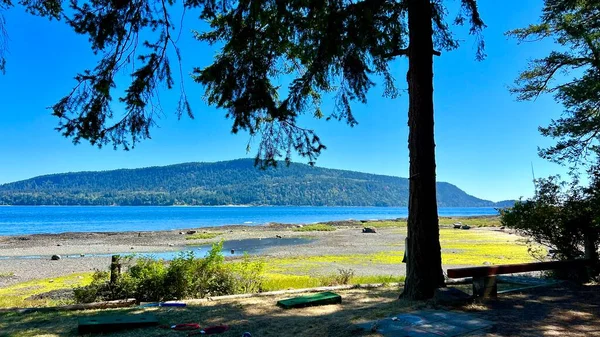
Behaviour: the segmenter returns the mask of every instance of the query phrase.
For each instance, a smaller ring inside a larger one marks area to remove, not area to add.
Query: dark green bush
[[[548,248],[551,258],[561,260],[567,260],[586,257],[597,260],[597,250],[600,242],[598,234],[600,229],[600,176],[596,170],[591,172],[590,187],[581,187],[577,179],[568,184],[559,181],[558,177],[536,180],[536,192],[533,198],[516,202],[512,208],[501,210],[501,221],[503,225],[516,230],[534,242]]]
[[[170,262],[148,258],[140,258],[123,273],[119,276],[114,284],[110,284],[108,273],[104,272],[95,273],[93,282],[88,286],[75,289],[76,302],[92,302],[98,300],[110,300],[128,298],[134,298],[140,301],[160,301],[189,298],[199,298],[240,293],[257,292],[261,291],[264,264],[261,260],[253,261],[247,256],[240,262],[226,264],[221,251],[223,242],[213,245],[207,256],[203,258],[196,258],[192,252],[182,254]]]

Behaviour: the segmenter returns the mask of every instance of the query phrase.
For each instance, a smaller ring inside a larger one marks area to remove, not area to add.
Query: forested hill
[[[276,169],[261,170],[254,167],[251,158],[230,161],[211,163],[188,163],[166,166],[96,172],[82,172],[47,175],[7,184],[0,185],[0,204],[9,205],[283,205],[332,206],[408,206],[408,179],[402,178],[315,167],[294,163],[289,166],[281,165]],[[438,202],[440,207],[491,207],[500,205],[468,195],[452,184],[440,182],[438,186]]]

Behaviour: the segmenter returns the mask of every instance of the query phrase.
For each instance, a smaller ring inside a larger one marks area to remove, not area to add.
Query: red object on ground
[[[211,326],[204,329],[200,331],[188,333],[188,336],[192,336],[202,334],[217,334],[225,332],[229,330],[229,326],[225,325],[218,325],[216,326]]]
[[[181,323],[183,324],[169,325],[171,326],[163,325],[159,327],[164,328],[176,330],[180,331],[197,330],[201,328],[199,324],[197,323]]]

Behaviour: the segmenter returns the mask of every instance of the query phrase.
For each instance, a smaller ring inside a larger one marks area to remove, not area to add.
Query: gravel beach
[[[291,238],[303,238],[302,243],[282,246],[275,245],[264,248],[258,254],[262,256],[281,257],[324,255],[366,254],[396,249],[403,250],[405,228],[384,228],[373,234],[361,233],[362,226],[360,222],[331,222],[338,230],[327,232],[305,232],[293,231],[296,225],[273,224],[264,226],[232,226],[208,228],[198,228],[149,232],[79,233],[44,234],[20,236],[0,237],[0,276],[0,287],[35,279],[61,276],[72,273],[92,271],[96,269],[106,270],[110,263],[110,254],[175,252],[189,250],[189,244],[199,245],[213,243],[222,239],[228,242],[249,239],[268,239],[284,241]],[[358,267],[357,274],[392,274],[399,275],[404,273],[404,265],[395,265],[393,270],[389,270],[389,266],[376,266],[368,265]],[[186,240],[187,231],[208,232],[217,232],[222,234],[211,240]],[[325,270],[315,270],[311,272],[318,273],[335,272],[339,266],[332,262]],[[60,260],[50,260],[53,254],[62,256]],[[108,256],[93,256],[101,254]]]

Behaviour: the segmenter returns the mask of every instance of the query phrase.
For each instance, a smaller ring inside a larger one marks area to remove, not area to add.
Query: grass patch
[[[7,272],[3,273],[0,273],[0,278],[6,278],[13,277],[14,275],[14,273],[12,272]]]
[[[302,227],[293,228],[293,231],[300,232],[321,231],[334,231],[337,229],[333,226],[324,224],[312,224],[310,225],[306,225]]]
[[[69,288],[86,285],[91,282],[93,273],[88,272],[84,273],[77,273],[55,278],[50,278],[30,281],[21,283],[0,289],[0,307],[28,307],[49,306],[67,304],[64,302],[48,299],[40,300],[27,300],[31,296],[48,292],[54,290]]]
[[[338,275],[334,274],[321,276],[299,275],[294,275],[275,273],[266,273],[263,285],[263,291],[273,291],[291,289],[298,289],[320,287],[325,286],[340,285],[337,281]],[[403,282],[405,278],[404,276],[379,275],[369,275],[363,276],[352,276],[347,284],[365,284],[382,283],[386,284]]]
[[[373,227],[377,229],[390,228],[405,228],[407,227],[407,223],[406,219],[401,219],[403,220],[377,221],[371,221],[364,223],[363,224],[364,227]]]
[[[222,232],[207,232],[205,233],[197,233],[190,235],[186,236],[186,240],[208,239],[213,239],[223,234]]]
[[[484,216],[480,217],[472,217],[468,218],[456,217],[439,217],[439,225],[452,225],[455,223],[460,222],[464,225],[468,225],[474,227],[498,227],[502,226],[499,216]]]

